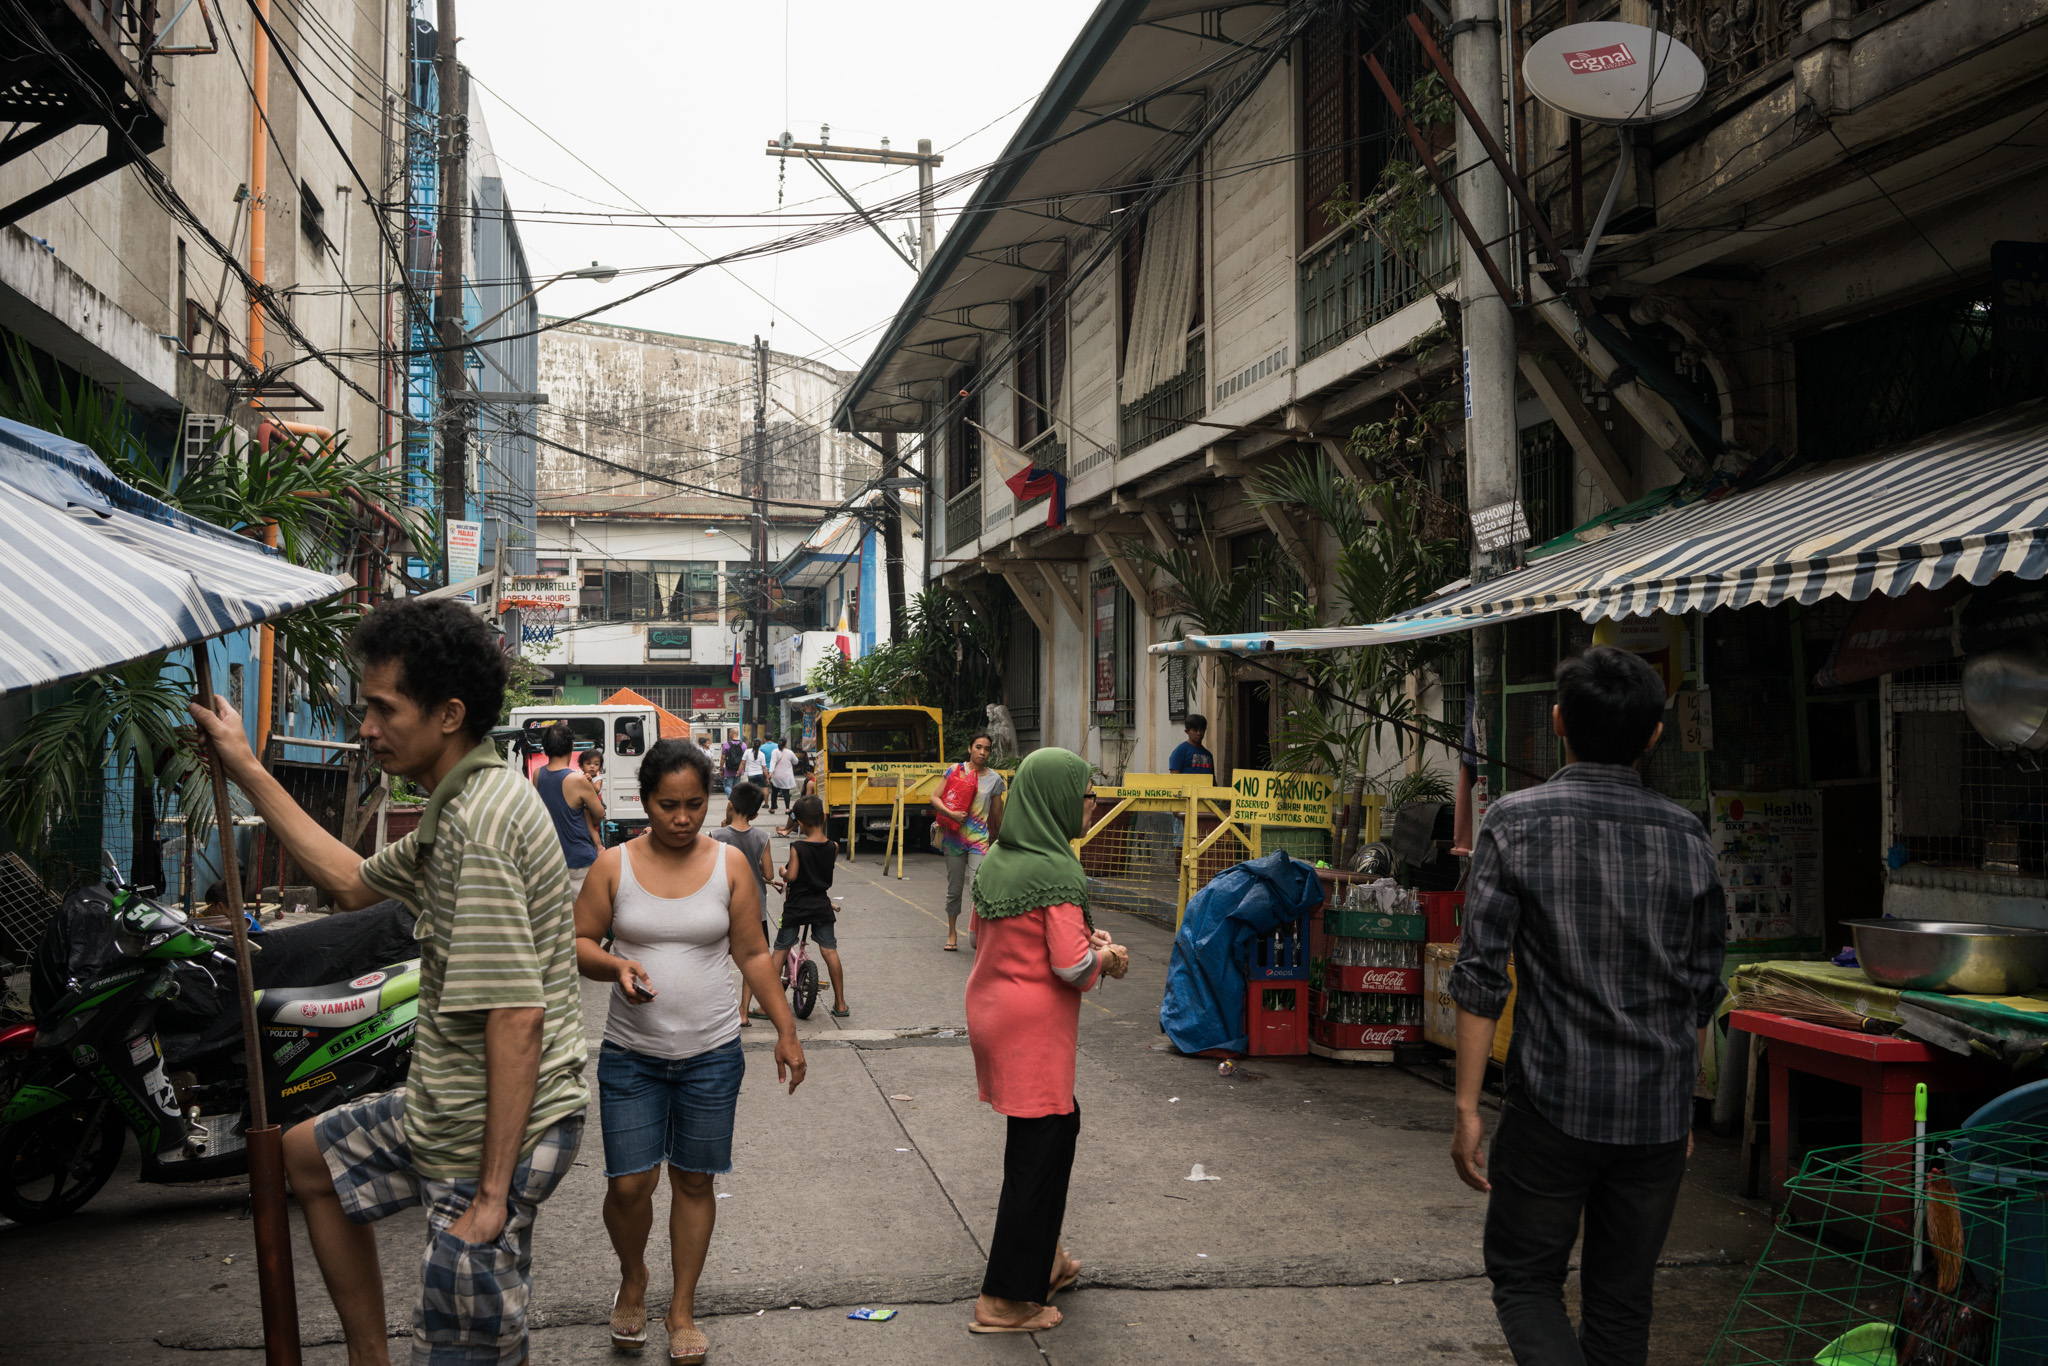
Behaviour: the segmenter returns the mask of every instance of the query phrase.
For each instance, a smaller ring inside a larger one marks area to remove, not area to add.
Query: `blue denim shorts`
[[[810,943],[822,949],[837,949],[835,922],[828,920],[810,924]],[[778,928],[772,945],[774,952],[792,949],[797,943],[801,932],[805,927],[799,924],[791,924],[785,921]]]
[[[607,1178],[642,1173],[666,1163],[683,1171],[713,1174],[730,1172],[735,1109],[746,1065],[738,1038],[728,1044],[690,1058],[672,1060],[647,1056],[605,1040],[598,1061],[599,1103]]]

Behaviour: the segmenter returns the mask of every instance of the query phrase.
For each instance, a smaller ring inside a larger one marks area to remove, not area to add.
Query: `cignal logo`
[[[1626,43],[1617,43],[1610,46],[1588,50],[1566,52],[1562,54],[1568,70],[1575,74],[1594,74],[1636,64],[1636,60]]]

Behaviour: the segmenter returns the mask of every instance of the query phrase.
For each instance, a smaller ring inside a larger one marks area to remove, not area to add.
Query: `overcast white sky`
[[[947,157],[940,178],[983,165],[998,154],[1094,7],[1093,0],[1036,0],[1029,10],[948,0],[787,0],[769,0],[589,0],[573,5],[535,0],[471,0],[460,8],[463,60],[485,88],[478,92],[536,278],[596,261],[620,267],[680,264],[784,234],[788,224],[710,221],[667,228],[606,221],[544,222],[539,212],[629,208],[628,196],[651,211],[746,215],[775,210],[779,161],[764,155],[765,143],[788,127],[798,141],[817,142],[820,122],[830,122],[832,144],[911,149],[925,136]],[[915,277],[875,234],[864,228],[835,241],[704,272],[601,316],[602,320],[740,343],[765,334],[781,349],[854,370],[866,358]],[[578,313],[659,277],[623,275],[608,285],[563,280],[540,296],[544,313]],[[838,163],[832,169],[865,205],[915,190],[915,170]],[[800,214],[844,209],[808,162],[788,163],[783,203]]]

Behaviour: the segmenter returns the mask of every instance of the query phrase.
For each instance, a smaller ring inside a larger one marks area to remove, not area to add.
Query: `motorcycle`
[[[142,1151],[141,1181],[177,1183],[240,1175],[248,1169],[245,1130],[251,1120],[231,935],[200,925],[131,884],[112,880],[71,894],[45,931],[34,983],[36,1023],[0,1026],[0,1214],[21,1223],[50,1222],[80,1210],[110,1180],[131,1131]],[[418,1012],[419,962],[415,957],[316,986],[264,986],[265,973],[256,971],[262,1078],[270,1122],[289,1126],[349,1099],[404,1084]],[[298,966],[331,971],[336,953],[300,951]],[[313,945],[317,927],[262,935],[279,950],[296,936]],[[361,928],[350,929],[360,948],[389,949],[394,932],[364,946]]]

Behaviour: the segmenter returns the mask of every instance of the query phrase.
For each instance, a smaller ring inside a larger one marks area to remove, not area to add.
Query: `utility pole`
[[[440,464],[443,526],[467,517],[466,465],[471,408],[463,394],[466,384],[463,320],[463,251],[467,202],[466,163],[466,115],[461,68],[457,57],[456,0],[437,0],[440,148],[438,244],[439,272],[436,301],[437,329],[442,350],[438,359],[442,436]],[[449,583],[452,560],[444,531],[441,583]]]
[[[882,491],[881,508],[887,595],[890,620],[889,639],[893,642],[903,638],[907,613],[904,574],[901,503],[898,490],[885,487]],[[880,433],[880,444],[884,452],[883,480],[894,477],[897,470],[898,434],[892,430]]]
[[[1516,356],[1514,321],[1508,302],[1496,292],[1485,270],[1474,263],[1459,273],[1465,388],[1464,426],[1468,509],[1473,513],[1516,500]],[[1508,146],[1504,117],[1499,0],[1453,0],[1452,67],[1495,141]],[[1459,179],[1457,195],[1474,229],[1505,277],[1510,275],[1509,227],[1506,189],[1469,122],[1456,120],[1457,167],[1476,169]],[[1496,625],[1474,629],[1471,640],[1477,744],[1482,753],[1497,753],[1502,703],[1503,628]],[[1486,581],[1512,568],[1519,559],[1519,547],[1481,552],[1475,540],[1470,562],[1473,581]],[[1496,796],[1501,775],[1488,765],[1480,770]]]
[[[767,343],[757,335],[755,341],[756,401],[749,493],[753,501],[753,531],[752,556],[755,597],[753,617],[753,643],[750,656],[752,738],[757,745],[765,732],[767,698],[762,687],[763,669],[767,651],[767,616],[770,604],[768,581],[768,537],[765,486],[767,470]]]
[[[933,169],[941,159],[932,155],[931,139],[920,139],[917,144],[919,157],[918,165],[921,238],[920,263],[922,268],[929,268],[935,248],[935,208],[933,190]]]
[[[822,139],[814,145],[796,142],[787,130],[778,138],[767,141],[767,156],[808,160],[884,241],[897,246],[884,230],[821,165],[829,161],[892,165],[916,164],[919,172],[920,242],[917,269],[929,268],[935,246],[935,207],[933,193],[933,169],[943,163],[943,154],[932,153],[930,139],[919,139],[917,153],[906,153],[888,147],[854,148],[833,146]]]

